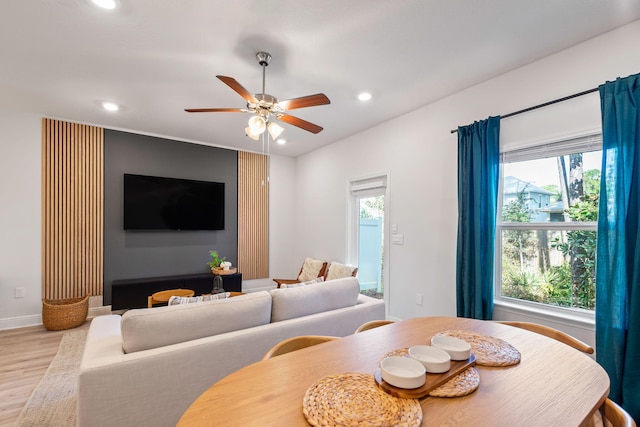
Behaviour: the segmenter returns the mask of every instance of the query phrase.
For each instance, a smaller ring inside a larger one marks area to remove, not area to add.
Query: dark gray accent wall
[[[111,305],[111,284],[113,280],[140,278],[208,272],[209,251],[214,249],[237,266],[238,226],[237,200],[238,176],[236,151],[105,129],[104,192],[104,305]],[[219,182],[225,182],[225,229],[217,231],[123,231],[123,177],[124,173]]]

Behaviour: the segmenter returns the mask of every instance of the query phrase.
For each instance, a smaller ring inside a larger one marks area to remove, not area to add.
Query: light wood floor
[[[23,407],[33,391],[40,381],[57,352],[64,331],[48,331],[42,326],[30,327],[0,331],[0,427],[11,426],[15,423]]]

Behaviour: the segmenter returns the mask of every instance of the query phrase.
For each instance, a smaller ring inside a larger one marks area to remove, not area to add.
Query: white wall
[[[347,183],[349,179],[389,171],[389,223],[397,224],[399,233],[404,235],[405,245],[391,245],[388,256],[390,277],[389,312],[390,317],[406,318],[420,315],[422,311],[433,314],[451,315],[450,307],[455,304],[455,293],[449,284],[455,283],[455,260],[449,255],[455,252],[456,223],[452,219],[456,213],[455,168],[456,146],[454,137],[448,135],[447,123],[432,119],[429,114],[414,112],[333,145],[299,158],[297,168],[298,255],[302,257],[306,254],[327,260],[344,262],[346,254],[347,210]],[[423,307],[416,306],[414,302],[416,292],[424,293]],[[429,134],[445,134],[444,140],[436,141]]]
[[[389,253],[390,287],[389,317],[400,319],[426,315],[455,315],[455,271],[457,220],[457,136],[449,131],[489,116],[504,114],[596,87],[606,81],[640,72],[640,58],[637,54],[637,42],[640,38],[640,20],[632,24],[471,88],[297,159],[297,258],[293,263],[298,266],[305,255],[344,261],[347,211],[346,184],[349,178],[386,171],[390,172],[390,193],[389,208],[390,222],[398,225],[400,233],[404,235],[404,245],[391,245]],[[599,97],[597,93],[501,121],[501,145],[522,146],[560,136],[580,135],[600,128]],[[423,306],[416,305],[416,292],[424,295]]]
[[[295,159],[281,156],[270,156],[269,220],[269,251],[270,255],[269,272],[271,277],[278,278],[296,277],[301,264],[293,267],[293,276],[290,276],[292,270],[291,259],[294,258],[296,247],[295,243],[296,239],[295,230],[293,226],[296,216],[294,211],[295,201]],[[270,281],[269,286],[275,286],[274,281]]]
[[[0,211],[0,329],[4,329],[40,323],[41,301],[41,117],[35,114],[20,112],[0,111],[0,133],[3,137],[0,141],[0,200],[2,204]],[[25,288],[24,298],[14,299],[14,290],[18,287]]]

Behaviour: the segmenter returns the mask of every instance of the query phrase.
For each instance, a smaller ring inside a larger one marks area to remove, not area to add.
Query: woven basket
[[[42,316],[43,324],[47,330],[62,330],[74,328],[83,324],[86,320],[88,312],[88,307],[89,295],[83,297],[75,298],[53,300],[47,299],[42,300],[43,307],[42,312]]]

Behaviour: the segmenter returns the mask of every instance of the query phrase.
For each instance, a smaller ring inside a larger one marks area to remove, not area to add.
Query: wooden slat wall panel
[[[42,298],[53,299],[102,295],[103,289],[103,192],[104,130],[97,127],[77,124],[43,118],[42,124]]]
[[[243,280],[265,278],[269,277],[269,192],[268,171],[268,157],[264,155],[239,151],[238,156],[238,269],[243,275]]]

